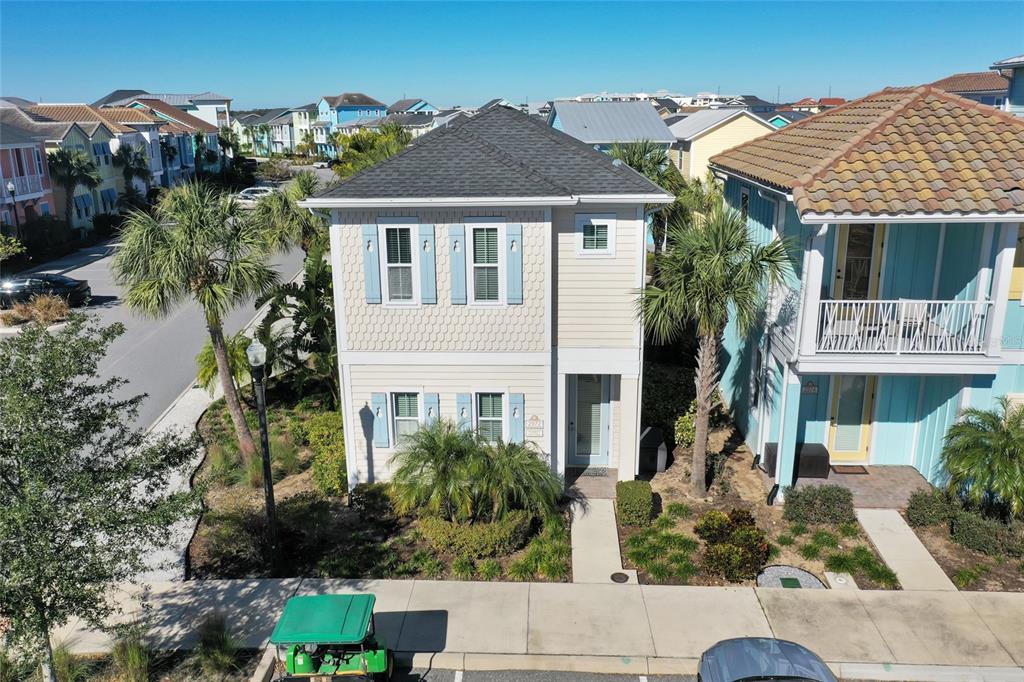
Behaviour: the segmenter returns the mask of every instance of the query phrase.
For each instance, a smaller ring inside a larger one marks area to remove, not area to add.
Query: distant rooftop
[[[999,71],[976,72],[955,74],[932,83],[932,85],[948,92],[959,93],[994,92],[1005,92],[1009,85],[1009,79]]]
[[[692,113],[681,120],[672,123],[669,129],[676,140],[691,140],[707,131],[735,118],[748,117],[763,125],[767,133],[772,127],[759,117],[745,109],[737,108],[719,108],[717,109],[706,109]]]
[[[115,91],[102,100],[111,100],[102,102],[106,106],[115,106],[127,104],[140,96],[144,96],[149,99],[157,99],[174,106],[185,106],[198,101],[213,101],[220,100],[231,101],[230,97],[208,91],[200,93],[160,93],[156,94],[143,91],[123,91],[133,93],[119,99],[109,99],[119,91]]]
[[[588,144],[628,143],[646,140],[662,143],[671,143],[676,140],[649,101],[615,102],[589,102],[555,101],[552,110],[553,121],[555,116],[562,131]]]
[[[348,92],[335,96],[325,96],[323,97],[331,107],[344,106],[368,106],[381,107],[385,106],[383,103],[363,93],[353,92]]]

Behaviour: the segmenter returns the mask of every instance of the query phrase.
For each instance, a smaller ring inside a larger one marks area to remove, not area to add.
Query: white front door
[[[569,462],[570,466],[607,466],[610,440],[609,426],[610,384],[608,375],[583,374],[569,376],[569,383]]]

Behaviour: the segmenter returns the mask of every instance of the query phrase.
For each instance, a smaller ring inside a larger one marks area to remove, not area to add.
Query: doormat
[[[608,475],[608,468],[598,467],[576,468],[569,467],[569,472],[578,477],[603,477]]]
[[[832,465],[831,470],[837,474],[850,474],[859,475],[868,474],[868,471],[864,465]]]

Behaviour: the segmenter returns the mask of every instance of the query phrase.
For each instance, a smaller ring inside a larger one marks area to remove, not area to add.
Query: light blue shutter
[[[461,224],[449,225],[449,251],[451,278],[451,304],[456,305],[465,305],[467,301],[465,263],[465,251],[467,247],[465,239],[465,226]]]
[[[525,398],[524,394],[518,393],[513,393],[509,395],[509,405],[510,409],[509,422],[509,443],[522,443],[525,439]]]
[[[473,424],[473,407],[472,394],[457,394],[456,399],[456,422],[459,428],[463,430],[472,430]]]
[[[424,417],[423,421],[425,425],[429,425],[437,421],[440,415],[439,408],[439,395],[435,393],[426,393],[424,396]]]
[[[390,442],[388,432],[388,405],[387,394],[383,393],[373,393],[371,397],[371,404],[373,415],[373,443],[374,447],[386,448],[390,446]]]
[[[523,275],[522,252],[522,224],[507,224],[506,229],[506,265],[507,291],[506,300],[507,304],[523,304]]]
[[[421,302],[425,304],[437,304],[436,271],[434,225],[419,225],[419,246],[421,250],[420,267],[420,281]]]
[[[378,249],[378,234],[376,225],[362,225],[362,238],[363,252],[365,290],[366,304],[378,304],[382,303]]]

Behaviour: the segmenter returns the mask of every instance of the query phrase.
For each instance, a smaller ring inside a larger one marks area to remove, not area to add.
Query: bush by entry
[[[651,485],[648,481],[635,480],[637,481],[621,481],[617,483],[616,488],[617,499],[616,504],[620,524],[627,526],[649,526],[653,510],[653,495]]]

